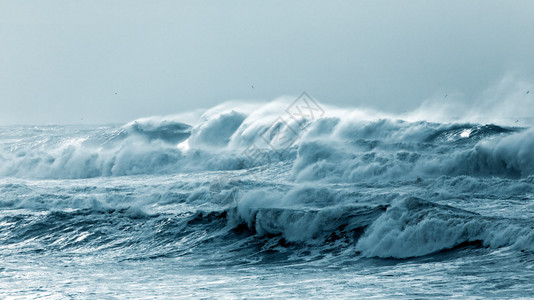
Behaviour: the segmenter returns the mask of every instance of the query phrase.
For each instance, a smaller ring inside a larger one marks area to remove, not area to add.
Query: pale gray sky
[[[304,90],[322,102],[347,106],[370,106],[381,109],[401,111],[415,107],[423,100],[437,93],[458,92],[470,99],[510,72],[528,80],[534,77],[534,1],[131,1],[0,1],[0,124],[83,123],[125,122],[143,116],[171,114],[214,105],[230,99],[268,100],[284,95],[298,95]]]

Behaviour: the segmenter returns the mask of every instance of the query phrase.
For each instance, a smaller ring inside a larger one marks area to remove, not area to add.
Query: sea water
[[[194,125],[169,117],[139,119],[126,124],[94,126],[12,126],[0,127],[0,297],[54,298],[256,298],[322,298],[395,297],[399,298],[534,297],[534,130],[527,126],[469,122],[438,122],[338,111],[330,116],[322,107],[302,106],[299,114],[271,109],[280,103],[271,103],[257,108],[229,107],[207,110]]]

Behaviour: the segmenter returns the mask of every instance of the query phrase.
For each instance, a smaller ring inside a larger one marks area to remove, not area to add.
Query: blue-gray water
[[[338,116],[309,116],[303,119],[280,118],[273,114],[231,110],[207,113],[192,127],[174,119],[143,119],[124,125],[88,126],[16,126],[0,127],[0,297],[101,298],[233,297],[238,298],[271,297],[352,298],[356,297],[397,298],[534,297],[534,131],[527,126],[503,126],[496,124],[409,122],[393,118],[361,119]]]

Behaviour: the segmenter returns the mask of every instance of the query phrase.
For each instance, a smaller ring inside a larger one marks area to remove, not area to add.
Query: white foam
[[[510,246],[523,250],[534,250],[534,232],[532,227],[510,222],[510,220],[484,218],[476,214],[458,210],[448,207],[437,206],[427,202],[412,198],[412,199],[397,200],[390,209],[374,222],[358,242],[356,248],[362,255],[372,257],[383,257],[406,258],[427,255],[438,251],[452,248],[462,243],[467,242],[481,241],[483,245],[495,248],[506,246]]]

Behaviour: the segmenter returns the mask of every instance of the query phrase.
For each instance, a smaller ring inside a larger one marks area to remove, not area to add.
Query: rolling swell
[[[348,260],[354,256],[392,258],[408,258],[428,255],[469,243],[480,242],[481,246],[493,248],[510,247],[519,250],[534,251],[534,223],[524,220],[504,218],[486,217],[467,211],[414,198],[405,198],[394,201],[393,205],[331,207],[321,210],[286,208],[230,208],[220,211],[200,211],[175,214],[146,214],[133,209],[79,210],[68,212],[52,212],[42,215],[23,214],[14,216],[5,216],[0,220],[2,232],[2,253],[56,252],[63,251],[82,253],[92,253],[99,250],[102,255],[119,256],[123,259],[146,259],[160,257],[175,257],[187,255],[203,255],[207,250],[218,257],[211,260],[220,262],[235,256],[246,255],[247,259],[256,261],[269,253],[284,253],[281,259],[286,261],[291,254],[309,251],[321,253],[320,258],[328,252],[346,256]]]

